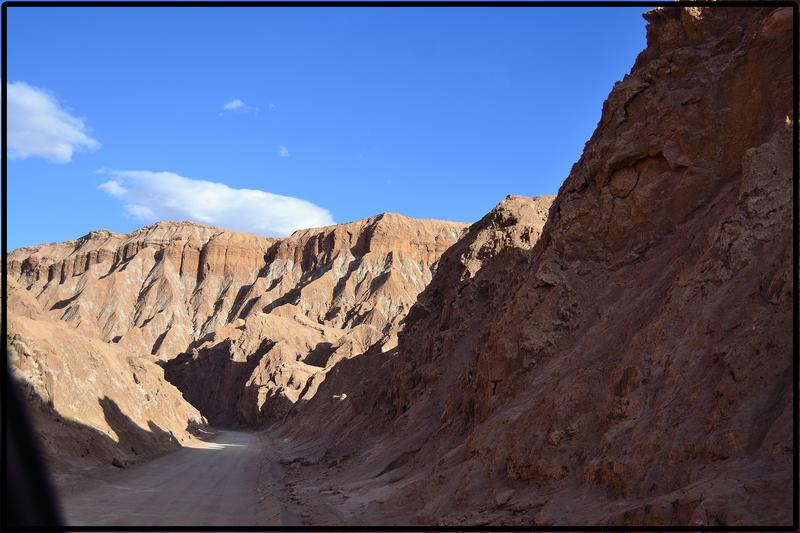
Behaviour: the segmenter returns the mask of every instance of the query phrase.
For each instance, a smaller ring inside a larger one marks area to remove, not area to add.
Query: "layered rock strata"
[[[9,276],[28,291],[48,318],[65,322],[82,333],[107,342],[132,355],[150,354],[160,359],[168,378],[216,424],[257,426],[283,417],[296,402],[311,398],[329,369],[344,358],[355,357],[372,347],[376,349],[393,347],[403,318],[431,277],[440,254],[459,239],[467,225],[433,220],[418,220],[390,213],[341,225],[299,231],[286,239],[268,239],[191,223],[161,222],[126,235],[97,230],[77,240],[14,250],[7,261]]]

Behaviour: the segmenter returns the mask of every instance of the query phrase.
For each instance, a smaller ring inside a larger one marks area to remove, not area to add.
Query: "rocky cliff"
[[[343,359],[354,357],[371,350],[384,351],[395,345],[397,332],[404,317],[430,279],[442,252],[455,243],[464,231],[465,225],[431,220],[417,220],[394,214],[383,215],[343,225],[300,231],[272,246],[265,255],[265,263],[253,283],[243,289],[234,306],[233,315],[239,318],[192,344],[183,354],[165,364],[167,378],[184,391],[185,396],[216,424],[256,427],[282,419],[300,403],[312,398],[328,371]]]
[[[648,12],[648,44],[627,76],[612,89],[596,131],[559,192],[540,237],[524,213],[525,203],[507,199],[443,256],[435,276],[409,313],[397,347],[387,354],[368,354],[334,369],[307,408],[285,426],[287,460],[295,470],[294,496],[310,505],[335,507],[345,523],[754,525],[791,523],[792,432],[791,259],[792,134],[792,11],[787,8],[668,7]],[[316,500],[320,485],[327,488],[322,504]]]
[[[92,232],[77,240],[18,249],[9,254],[7,265],[9,276],[34,295],[48,315],[66,322],[87,334],[118,345],[129,352],[151,354],[167,359],[181,353],[191,342],[228,322],[228,316],[240,289],[254,280],[268,248],[274,241],[251,235],[226,231],[193,223],[160,222],[128,234],[117,234],[104,230]]]
[[[165,380],[161,368],[146,357],[135,357],[116,346],[80,333],[66,323],[53,319],[39,307],[38,302],[14,281],[8,279],[8,353],[10,366],[52,471],[63,481],[92,467],[113,464],[123,467],[184,445],[192,445],[196,436],[207,432],[206,421],[198,411],[184,400],[180,392]]]
[[[257,426],[284,416],[296,402],[312,397],[330,367],[343,359],[356,356],[368,350],[393,347],[402,319],[431,278],[440,254],[459,239],[467,225],[433,220],[419,220],[389,213],[346,224],[299,231],[285,239],[267,239],[191,223],[161,222],[126,235],[97,230],[77,240],[15,250],[8,257],[8,275],[28,291],[49,318],[63,321],[84,334],[105,341],[132,355],[151,354],[161,359],[168,379],[215,424]]]

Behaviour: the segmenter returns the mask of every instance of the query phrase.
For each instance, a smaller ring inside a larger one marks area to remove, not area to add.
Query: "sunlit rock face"
[[[161,222],[126,235],[95,231],[77,240],[15,250],[8,258],[9,276],[30,292],[47,318],[62,321],[86,335],[105,341],[132,355],[150,355],[164,361],[168,379],[179,385],[185,396],[218,424],[256,426],[285,415],[297,402],[312,397],[328,370],[342,359],[393,346],[404,316],[431,278],[439,256],[461,236],[467,224],[415,219],[389,213],[351,223],[299,231],[284,239],[269,239],[186,222]]]
[[[328,371],[344,359],[358,356],[370,350],[382,353],[396,344],[397,335],[406,314],[430,280],[441,254],[460,238],[467,225],[433,220],[418,220],[394,214],[383,215],[346,224],[295,232],[291,237],[275,242],[265,254],[263,266],[252,283],[241,289],[229,315],[232,319],[229,324],[192,343],[182,354],[165,365],[166,376],[215,424],[254,427],[281,420],[313,397]]]
[[[263,264],[264,254],[274,241],[247,234],[231,232],[192,223],[161,222],[127,234],[116,234],[105,230],[95,231],[77,240],[18,249],[8,255],[8,274],[32,293],[48,315],[66,322],[84,332],[137,354],[153,354],[165,360],[181,352],[194,340],[228,322],[228,315],[241,286],[252,283]]]
[[[78,331],[65,322],[54,319],[42,310],[31,294],[9,278],[8,282],[8,332],[7,347],[11,373],[52,471],[60,482],[84,471],[88,467],[113,464],[122,467],[195,442],[195,436],[207,430],[205,418],[183,398],[182,393],[164,379],[163,370],[149,358],[132,355],[116,346]]]

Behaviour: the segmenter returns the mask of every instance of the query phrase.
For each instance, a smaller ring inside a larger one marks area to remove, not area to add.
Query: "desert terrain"
[[[71,525],[591,525],[716,526],[791,525],[793,460],[792,235],[793,132],[791,8],[673,7],[648,11],[647,47],[609,94],[596,129],[556,196],[508,196],[472,225],[388,213],[339,225],[301,230],[285,238],[266,238],[190,222],[163,221],[124,235],[100,229],[77,239],[13,250],[6,259],[8,359]]]

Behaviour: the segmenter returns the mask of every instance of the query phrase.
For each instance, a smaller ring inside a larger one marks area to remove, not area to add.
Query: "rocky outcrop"
[[[744,9],[676,6],[648,12],[648,47],[607,99],[599,125],[550,208],[550,216],[539,238],[510,206],[502,204],[443,256],[433,281],[410,312],[396,348],[386,355],[358,357],[332,371],[312,401],[286,428],[295,496],[307,502],[320,485],[333,486],[331,501],[347,523],[495,524],[740,525],[791,523],[792,494],[791,199],[792,170],[791,9],[770,7]]]
[[[267,312],[289,307],[317,323],[341,329],[348,329],[360,324],[368,324],[385,333],[395,331],[399,323],[416,300],[417,295],[430,281],[433,269],[441,254],[459,239],[467,225],[443,221],[413,219],[397,214],[386,213],[375,217],[341,225],[298,231],[288,238],[278,242],[267,254],[265,267],[242,297],[242,307],[248,311],[255,309]]]
[[[228,322],[228,315],[241,288],[252,282],[263,263],[264,254],[274,241],[251,235],[226,231],[193,223],[160,222],[128,234],[116,234],[105,230],[95,231],[77,240],[18,249],[9,254],[7,265],[9,275],[34,295],[42,307],[50,316],[67,322],[85,333],[115,344],[128,352],[151,354],[167,359],[181,353],[191,342]]]
[[[63,322],[53,319],[40,309],[36,300],[13,280],[8,279],[8,354],[13,376],[24,399],[43,450],[53,471],[61,481],[98,465],[125,466],[193,442],[196,436],[207,431],[205,418],[184,400],[180,392],[165,380],[162,369],[145,357],[131,357],[116,346],[82,334]]]
[[[440,254],[459,239],[467,225],[433,220],[420,220],[389,213],[341,225],[299,231],[285,239],[267,239],[191,223],[161,222],[126,235],[97,230],[78,240],[16,250],[8,256],[8,274],[27,290],[49,318],[60,319],[85,334],[110,343],[133,355],[151,354],[164,361],[165,374],[214,424],[256,426],[281,418],[298,402],[312,397],[328,370],[342,359],[357,356],[368,349],[394,346],[401,322],[423,288],[428,285]]]
[[[421,291],[430,280],[440,255],[460,237],[466,225],[430,220],[417,220],[394,214],[384,214],[373,218],[346,224],[297,232],[269,249],[263,267],[254,282],[242,291],[233,309],[234,321],[192,344],[187,351],[164,365],[166,376],[216,425],[257,427],[280,420],[313,396],[330,369],[340,362],[371,350],[384,351],[394,346],[401,322]]]

